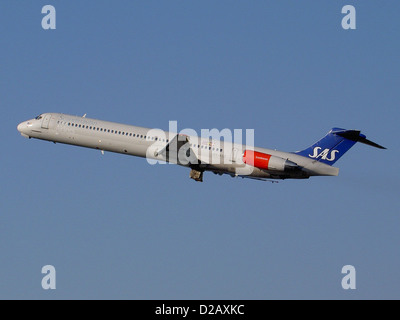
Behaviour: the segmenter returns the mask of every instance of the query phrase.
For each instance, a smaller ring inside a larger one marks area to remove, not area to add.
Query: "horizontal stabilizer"
[[[338,135],[352,141],[358,142],[375,147],[381,149],[386,149],[386,148],[378,144],[367,139],[366,140],[366,136],[362,134],[360,134],[360,131],[344,131],[346,132],[337,133],[337,135]]]

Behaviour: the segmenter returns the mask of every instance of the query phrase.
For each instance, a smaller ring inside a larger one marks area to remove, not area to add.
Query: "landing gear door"
[[[49,127],[49,123],[51,119],[51,114],[46,114],[43,119],[41,127],[45,129],[48,129]]]

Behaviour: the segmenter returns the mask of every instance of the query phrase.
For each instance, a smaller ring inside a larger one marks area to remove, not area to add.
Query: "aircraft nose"
[[[26,136],[28,134],[29,130],[30,122],[28,121],[24,121],[26,122],[20,122],[22,123],[18,124],[17,129],[21,134],[21,135]]]
[[[18,123],[17,130],[20,132],[22,132],[24,126],[24,122],[23,122],[19,124]]]

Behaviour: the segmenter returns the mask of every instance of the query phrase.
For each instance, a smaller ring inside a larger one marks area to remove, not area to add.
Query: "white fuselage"
[[[169,145],[176,140],[177,133],[99,120],[57,113],[45,113],[34,119],[23,122],[17,126],[23,136],[67,144],[147,158],[149,162],[166,161],[193,168],[200,171],[212,171],[219,174],[228,174],[232,176],[267,179],[306,178],[317,175],[338,175],[338,169],[308,158],[291,153],[255,147],[212,139],[210,137],[184,136],[186,140],[186,149],[190,149],[191,155],[198,160],[198,163],[175,160],[166,156],[165,150],[173,148]],[[246,149],[270,155],[275,159],[282,160],[276,164],[276,169],[270,170],[261,169],[244,163],[243,156]],[[287,172],[280,167],[284,164],[293,163],[303,169]]]

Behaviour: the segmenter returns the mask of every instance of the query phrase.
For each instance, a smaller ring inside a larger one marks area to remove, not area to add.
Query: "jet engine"
[[[282,172],[288,172],[302,169],[298,165],[290,160],[268,154],[250,150],[245,150],[243,157],[243,162],[247,164],[263,170]]]

